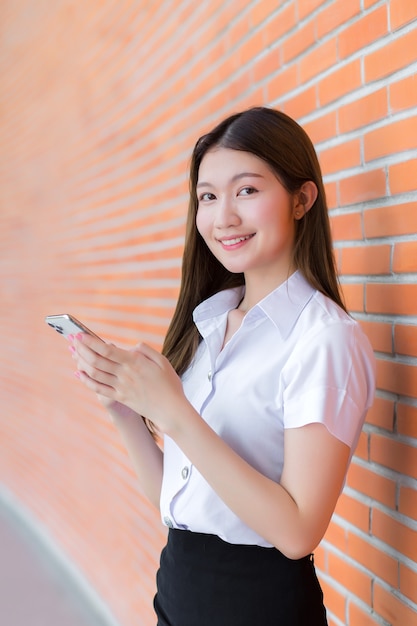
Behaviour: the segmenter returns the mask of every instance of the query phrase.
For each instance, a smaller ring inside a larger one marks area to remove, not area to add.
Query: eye
[[[250,186],[246,186],[239,190],[239,191],[238,195],[247,196],[247,195],[251,195],[257,192],[257,191],[254,187]]]
[[[216,198],[214,194],[210,192],[203,192],[198,198],[199,202],[206,202],[214,200]]]

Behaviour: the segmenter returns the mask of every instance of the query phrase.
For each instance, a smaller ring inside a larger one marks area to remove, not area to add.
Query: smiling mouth
[[[252,234],[251,235],[241,236],[243,237],[238,237],[230,239],[220,240],[221,244],[225,246],[232,246],[242,242],[250,239],[256,235]]]

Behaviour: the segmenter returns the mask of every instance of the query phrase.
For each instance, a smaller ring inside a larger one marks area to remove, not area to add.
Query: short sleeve
[[[308,334],[297,346],[283,370],[283,411],[285,428],[296,428],[312,423],[323,423],[331,434],[355,450],[367,411],[372,403],[374,394],[375,366],[373,352],[368,340],[357,322],[349,319],[333,321],[318,331]]]

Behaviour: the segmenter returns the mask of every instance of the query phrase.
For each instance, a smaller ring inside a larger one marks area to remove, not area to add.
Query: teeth
[[[248,236],[231,239],[222,241],[223,245],[228,246],[234,245],[242,241],[248,240],[251,236],[252,235],[248,235]]]

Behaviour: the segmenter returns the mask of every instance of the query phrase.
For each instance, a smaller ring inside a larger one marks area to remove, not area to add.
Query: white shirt
[[[189,368],[183,377],[185,395],[199,414],[239,455],[260,472],[278,483],[282,474],[284,430],[317,422],[325,424],[331,434],[349,446],[353,455],[367,411],[374,398],[374,356],[369,343],[358,324],[331,300],[310,286],[300,272],[296,273],[247,312],[240,327],[222,350],[226,328],[228,312],[237,307],[244,293],[244,287],[222,291],[200,304],[194,311],[194,321],[203,339]],[[164,471],[161,495],[161,516],[165,524],[172,527],[217,535],[229,543],[250,544],[271,547],[269,543],[241,521],[222,501],[171,438],[166,436],[164,442]]]

